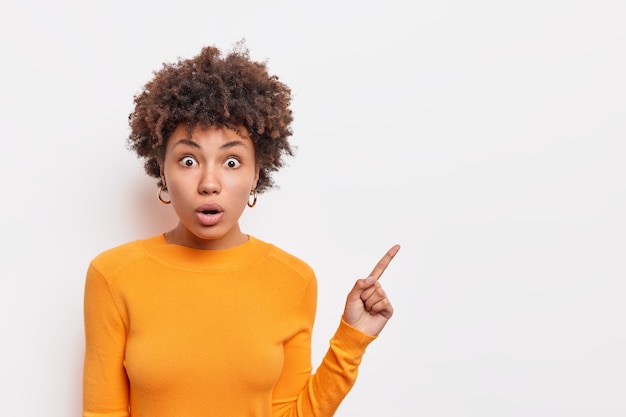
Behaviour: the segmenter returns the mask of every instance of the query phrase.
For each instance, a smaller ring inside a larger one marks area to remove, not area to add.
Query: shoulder
[[[91,260],[90,267],[96,269],[105,275],[110,277],[115,275],[119,271],[124,269],[129,265],[146,258],[147,254],[141,244],[142,240],[137,240],[118,245],[102,252],[97,255]]]
[[[309,264],[300,258],[273,244],[251,237],[251,239],[255,239],[257,244],[264,247],[267,252],[268,258],[274,267],[278,269],[290,270],[303,278],[303,279],[308,280],[314,279],[314,270]]]

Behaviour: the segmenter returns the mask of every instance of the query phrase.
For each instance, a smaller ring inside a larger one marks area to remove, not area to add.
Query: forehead
[[[194,147],[201,148],[213,146],[220,146],[224,144],[229,144],[229,147],[240,146],[254,150],[253,141],[249,138],[247,130],[243,126],[239,127],[213,126],[204,127],[199,125],[190,130],[186,124],[179,124],[169,137],[167,141],[166,149],[172,149],[180,145],[188,145]]]

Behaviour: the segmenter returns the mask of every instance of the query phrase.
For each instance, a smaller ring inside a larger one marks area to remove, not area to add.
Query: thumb
[[[361,302],[361,294],[366,290],[376,284],[377,279],[373,275],[364,279],[358,279],[351,290],[348,294],[347,298],[347,302],[351,303],[352,302]]]

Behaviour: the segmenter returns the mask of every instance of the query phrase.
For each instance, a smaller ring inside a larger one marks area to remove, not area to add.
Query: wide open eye
[[[241,163],[237,157],[232,156],[228,158],[227,158],[225,162],[225,165],[230,168],[236,168],[240,166],[241,164]]]
[[[196,165],[197,164],[196,160],[192,157],[188,156],[184,156],[180,161],[180,164],[186,167],[192,167]]]

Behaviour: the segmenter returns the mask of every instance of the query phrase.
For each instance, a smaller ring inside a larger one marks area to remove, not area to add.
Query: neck
[[[209,236],[205,237],[198,236],[189,231],[181,222],[175,228],[165,233],[164,236],[168,244],[174,244],[195,249],[208,250],[218,250],[227,249],[241,245],[249,240],[249,236],[241,231],[238,226],[225,235],[213,237]]]

